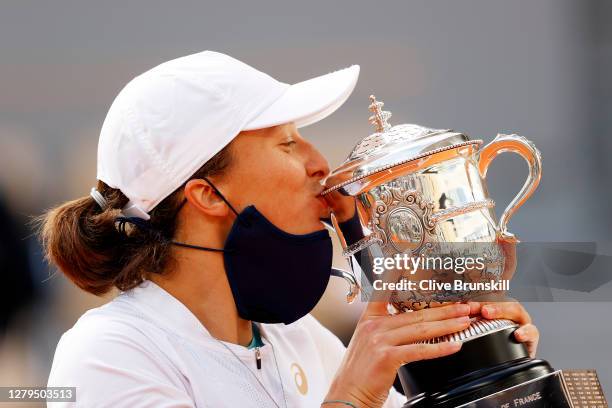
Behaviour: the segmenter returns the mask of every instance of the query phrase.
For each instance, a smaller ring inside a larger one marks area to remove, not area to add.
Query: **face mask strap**
[[[178,246],[191,249],[195,249],[208,251],[215,252],[232,252],[229,250],[214,248],[204,247],[175,241],[171,241],[172,244]],[[238,213],[235,209],[223,195],[216,187],[208,178],[204,177],[203,178],[211,187],[215,192],[228,206],[236,215],[238,218]],[[185,198],[179,207],[179,211],[187,201]]]
[[[223,195],[209,179],[205,177],[202,178],[212,187],[215,192],[228,206],[235,214],[238,217],[238,213],[225,197]]]
[[[172,244],[178,246],[192,249],[196,249],[209,251],[216,252],[228,252],[227,250],[215,248],[203,247],[195,245],[188,244],[176,241],[171,241]]]

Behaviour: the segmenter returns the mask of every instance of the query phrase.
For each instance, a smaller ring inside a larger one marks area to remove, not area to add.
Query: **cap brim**
[[[358,64],[353,66],[311,79],[289,86],[282,96],[269,106],[259,115],[245,126],[242,130],[255,130],[293,122],[298,128],[312,124],[325,118],[335,111],[348,99],[356,84],[360,69]]]

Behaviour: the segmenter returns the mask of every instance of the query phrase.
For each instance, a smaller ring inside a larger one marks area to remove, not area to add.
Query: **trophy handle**
[[[479,157],[479,171],[482,178],[486,178],[487,171],[489,166],[495,157],[500,154],[506,152],[510,152],[517,153],[527,161],[529,169],[529,175],[522,188],[517,195],[506,208],[500,219],[499,225],[499,229],[502,235],[506,237],[513,237],[513,235],[507,231],[507,224],[509,220],[513,215],[525,202],[533,193],[539,184],[541,177],[541,155],[539,151],[532,142],[522,136],[514,134],[509,135],[503,134],[498,134],[495,139],[481,150]]]
[[[345,279],[349,284],[349,291],[346,296],[346,300],[349,304],[353,302],[359,292],[360,288],[354,276],[350,273],[344,270],[332,267],[331,271],[331,275]]]

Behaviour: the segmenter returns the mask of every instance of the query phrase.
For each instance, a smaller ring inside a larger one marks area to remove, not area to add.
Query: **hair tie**
[[[90,195],[96,202],[102,210],[106,210],[108,207],[108,203],[106,200],[98,190],[94,187],[90,190]]]
[[[125,224],[129,223],[143,230],[153,230],[149,222],[140,218],[136,217],[130,217],[120,216],[115,218],[115,222],[119,224],[119,227],[122,232],[125,232]]]
[[[150,222],[141,218],[137,217],[128,217],[120,216],[115,218],[115,222],[118,224],[117,227],[122,234],[126,234],[125,227],[127,223],[131,224],[135,226],[142,231],[151,232],[158,236],[161,240],[162,235],[160,231],[157,230],[152,227]]]

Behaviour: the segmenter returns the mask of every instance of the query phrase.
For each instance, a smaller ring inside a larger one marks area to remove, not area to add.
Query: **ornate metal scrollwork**
[[[389,187],[383,186],[378,198],[374,205],[373,225],[375,233],[381,241],[381,246],[384,252],[390,255],[398,252],[415,254],[424,249],[427,245],[431,246],[431,241],[436,225],[432,216],[434,207],[434,203],[424,199],[417,190],[405,190],[395,187]]]

